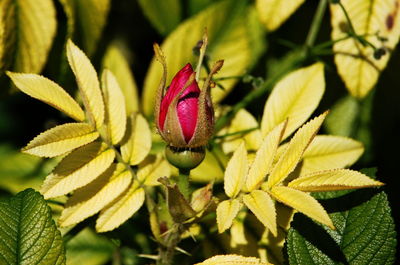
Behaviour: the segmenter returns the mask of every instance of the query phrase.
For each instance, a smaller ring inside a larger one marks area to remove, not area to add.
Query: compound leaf
[[[241,203],[236,199],[232,199],[234,200],[226,200],[219,203],[216,210],[217,218],[218,232],[221,233],[230,228],[234,219],[237,215],[238,214],[241,207]]]
[[[234,198],[241,190],[245,183],[248,170],[247,152],[245,148],[244,142],[242,142],[229,161],[226,168],[224,178],[224,188],[225,192],[230,198]]]

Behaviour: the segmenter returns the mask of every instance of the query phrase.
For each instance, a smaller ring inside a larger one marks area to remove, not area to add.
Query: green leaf
[[[354,131],[355,124],[360,108],[359,104],[356,99],[350,96],[346,96],[335,103],[331,109],[330,113],[327,117],[325,124],[326,129],[329,134],[345,136],[350,137]]]
[[[323,203],[328,212],[332,212],[330,216],[337,230],[330,230],[317,225],[304,217],[296,214],[287,238],[286,248],[290,264],[370,264],[378,265],[383,264],[393,264],[395,260],[396,240],[396,233],[393,220],[386,193],[381,190],[371,189],[366,190],[360,190],[335,199],[328,200]]]
[[[24,264],[29,265],[33,264],[54,265],[58,265],[65,264],[65,255],[61,235],[52,219],[50,207],[47,206],[45,201],[40,194],[32,189],[27,189],[8,199],[0,201],[0,264]]]
[[[112,255],[116,247],[110,240],[103,236],[96,234],[92,229],[86,228],[69,241],[66,245],[68,265],[99,265],[106,264],[112,257]]]
[[[193,49],[202,38],[205,27],[208,32],[209,45],[206,53],[209,60],[210,64],[220,59],[224,59],[224,65],[216,76],[219,77],[225,77],[236,76],[244,74],[252,67],[264,49],[264,43],[260,24],[256,18],[256,13],[253,8],[245,6],[245,1],[219,1],[196,15],[183,22],[166,38],[161,47],[165,55],[168,69],[167,84],[171,81],[173,76],[188,62],[193,63],[197,62],[197,58],[193,53]],[[153,112],[155,93],[161,79],[162,73],[162,66],[153,58],[145,79],[142,102],[143,109],[145,116],[151,116]],[[224,80],[217,83],[226,89],[215,88],[211,91],[213,100],[217,102],[222,100],[231,90],[238,80],[237,78]],[[205,77],[205,73],[201,73],[201,78]]]
[[[160,33],[163,35],[166,35],[174,29],[179,23],[181,19],[181,9],[180,0],[139,0],[138,2],[144,13],[151,23],[156,29]]]

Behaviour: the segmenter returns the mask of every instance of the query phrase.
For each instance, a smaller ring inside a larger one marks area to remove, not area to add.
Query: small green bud
[[[166,146],[165,153],[166,157],[169,162],[170,163],[179,169],[190,170],[196,167],[204,160],[205,156],[205,148],[203,147],[191,148],[179,148],[170,146]]]

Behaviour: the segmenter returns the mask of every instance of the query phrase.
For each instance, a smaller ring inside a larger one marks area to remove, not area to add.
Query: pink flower
[[[210,93],[210,89],[211,77],[222,67],[223,61],[218,61],[205,82],[202,89],[199,88],[192,66],[188,63],[175,75],[169,87],[165,90],[166,70],[166,64],[163,57],[157,59],[164,65],[164,73],[157,95],[155,110],[155,117],[156,125],[160,134],[169,146],[180,148],[193,148],[205,146],[212,135],[214,127],[214,113]]]

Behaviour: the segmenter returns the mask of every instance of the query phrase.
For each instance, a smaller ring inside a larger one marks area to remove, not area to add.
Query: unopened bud
[[[180,169],[190,170],[196,167],[202,162],[205,157],[205,148],[203,147],[191,148],[179,148],[171,146],[167,146],[165,150],[165,154],[167,159],[171,164]]]

